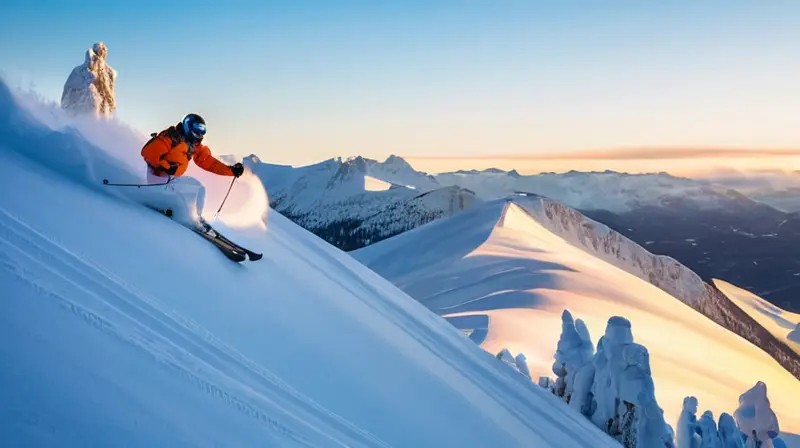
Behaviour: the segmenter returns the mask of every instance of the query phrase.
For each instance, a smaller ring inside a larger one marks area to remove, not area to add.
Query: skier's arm
[[[230,167],[217,159],[212,155],[209,148],[204,145],[198,145],[195,152],[194,159],[195,163],[201,168],[207,171],[217,174],[227,176],[232,176],[234,175]]]
[[[153,167],[161,167],[167,170],[170,170],[170,163],[160,157],[162,157],[170,151],[170,143],[165,141],[160,137],[158,137],[153,139],[143,147],[141,154],[146,162]]]

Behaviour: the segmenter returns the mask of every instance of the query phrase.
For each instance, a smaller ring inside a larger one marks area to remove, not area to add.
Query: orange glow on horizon
[[[734,152],[729,151],[716,156],[707,154],[699,155],[672,156],[665,158],[640,157],[604,158],[588,153],[575,153],[562,155],[538,156],[528,156],[522,155],[491,157],[421,157],[409,156],[405,159],[417,170],[434,173],[462,170],[496,168],[504,170],[515,170],[521,174],[535,174],[547,172],[561,173],[571,171],[604,171],[608,170],[631,173],[667,172],[679,176],[689,176],[707,172],[735,169],[739,171],[776,170],[788,172],[800,170],[800,151],[788,152],[786,156],[775,153],[768,155],[757,155],[751,152],[733,158]]]

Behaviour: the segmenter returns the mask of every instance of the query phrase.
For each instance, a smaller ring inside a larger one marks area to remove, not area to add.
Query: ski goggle
[[[198,139],[202,139],[206,132],[206,125],[203,123],[199,123],[195,122],[190,124],[190,131],[194,137]]]

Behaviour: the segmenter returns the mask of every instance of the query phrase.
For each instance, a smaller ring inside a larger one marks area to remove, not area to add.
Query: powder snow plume
[[[35,92],[9,88],[4,80],[0,79],[0,114],[14,114],[27,113],[34,121],[20,117],[15,121],[26,124],[25,134],[27,139],[24,145],[26,156],[48,167],[90,187],[107,190],[111,188],[103,185],[103,178],[113,183],[146,183],[146,166],[140,155],[141,148],[150,137],[115,118],[99,119],[91,115],[74,115],[64,110],[55,102],[46,100]],[[264,226],[269,201],[262,185],[256,176],[247,171],[235,183],[219,216],[224,223],[232,227]],[[232,178],[208,173],[192,164],[187,174],[201,181],[206,189],[206,198],[203,216],[211,222],[230,186]],[[213,154],[227,163],[236,162],[217,153]],[[69,148],[69,153],[63,149],[54,154],[53,147]],[[33,127],[30,123],[40,123],[46,127]],[[108,191],[120,195],[121,191]],[[165,122],[164,127],[173,124]]]
[[[269,207],[269,201],[263,185],[259,178],[246,169],[244,174],[239,178],[235,180],[232,188],[230,188],[233,178],[211,174],[192,164],[186,174],[197,179],[206,187],[206,197],[203,217],[211,223],[229,188],[230,192],[218,217],[229,227],[250,227],[255,226],[264,228]],[[220,158],[227,163],[235,163],[227,158]]]

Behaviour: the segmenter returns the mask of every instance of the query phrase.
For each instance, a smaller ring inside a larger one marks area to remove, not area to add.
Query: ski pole
[[[108,179],[103,179],[103,184],[107,186],[135,187],[141,187],[160,186],[167,185],[174,179],[170,176],[168,180],[164,183],[148,184],[136,184],[114,183],[110,183]]]
[[[219,214],[223,207],[226,201],[235,181],[236,181],[237,177],[234,177],[224,198],[219,208],[215,214],[215,218]]]

